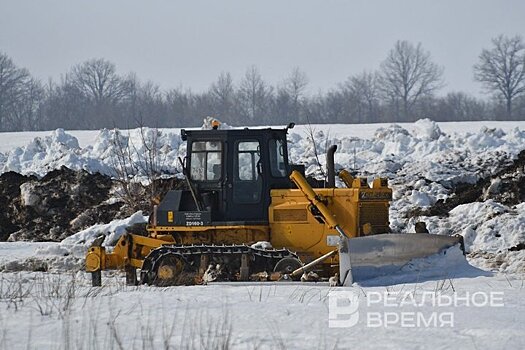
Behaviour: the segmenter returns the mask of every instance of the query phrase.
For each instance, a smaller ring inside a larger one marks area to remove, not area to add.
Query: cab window
[[[258,179],[257,165],[260,159],[260,150],[258,141],[243,141],[238,143],[238,148],[237,152],[238,156],[238,170],[237,179],[244,181],[254,181]]]
[[[190,165],[191,165],[190,172],[190,176],[193,180],[202,181],[219,181],[222,177],[222,143],[219,141],[199,141],[192,143]]]
[[[287,170],[285,165],[284,148],[283,141],[280,139],[271,139],[269,142],[269,149],[270,163],[271,173],[273,177],[287,177]]]

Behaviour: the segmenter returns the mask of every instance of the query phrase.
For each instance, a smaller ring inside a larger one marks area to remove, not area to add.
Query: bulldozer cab
[[[263,224],[268,222],[268,207],[270,203],[270,190],[277,188],[290,188],[291,184],[289,179],[290,171],[286,137],[287,129],[269,129],[190,130],[182,130],[182,139],[187,141],[187,154],[185,160],[185,172],[194,193],[179,193],[180,199],[177,211],[200,211],[209,213],[209,222],[204,222],[203,225],[237,222],[248,222],[252,224]],[[202,221],[207,221],[205,217]]]

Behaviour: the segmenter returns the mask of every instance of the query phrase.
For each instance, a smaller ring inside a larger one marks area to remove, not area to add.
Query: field
[[[176,349],[285,349],[297,348],[344,349],[354,346],[367,349],[379,348],[443,348],[460,347],[464,349],[515,349],[523,346],[524,298],[525,289],[523,277],[499,275],[488,277],[440,279],[423,282],[371,287],[331,288],[325,283],[219,283],[203,286],[158,288],[124,286],[122,276],[106,275],[103,288],[91,288],[84,272],[59,274],[53,273],[7,273],[0,276],[0,306],[2,311],[0,319],[0,347],[4,349],[136,349],[153,348]],[[344,328],[329,328],[329,293],[342,290],[353,293],[357,297],[359,320],[355,326]]]

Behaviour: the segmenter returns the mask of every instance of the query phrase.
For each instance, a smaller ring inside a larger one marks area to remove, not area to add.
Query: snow
[[[436,123],[426,118],[410,124],[334,125],[297,126],[289,132],[289,151],[292,162],[304,164],[308,174],[319,174],[325,163],[326,146],[330,144],[339,145],[335,157],[336,167],[349,169],[372,178],[376,176],[388,177],[394,192],[394,201],[391,208],[391,227],[397,231],[408,231],[413,223],[406,220],[405,216],[410,210],[432,206],[437,200],[448,198],[452,185],[459,183],[474,183],[482,177],[489,176],[502,164],[509,163],[522,149],[525,139],[524,122],[482,122]],[[145,128],[132,130],[68,131],[58,129],[49,133],[33,133],[38,136],[31,139],[27,133],[3,133],[0,149],[9,149],[0,154],[0,172],[12,171],[43,176],[49,171],[63,166],[111,175],[115,175],[122,147],[128,147],[130,156],[135,163],[144,164],[147,160],[148,147],[153,145],[159,149],[159,165],[164,172],[175,173],[179,171],[178,158],[185,155],[185,144],[180,137],[180,129],[164,129],[158,130]],[[506,208],[507,214],[491,221],[497,225],[497,229],[472,230],[478,221],[488,228],[487,216],[499,213],[498,205],[487,202],[480,205],[475,203],[464,213],[451,213],[450,217],[445,219],[429,218],[431,228],[442,234],[450,234],[449,229],[466,236],[468,250],[487,250],[494,253],[509,248],[524,237],[518,233],[505,234],[506,238],[487,243],[488,233],[500,228],[518,230],[522,228],[522,208]],[[98,233],[114,228],[101,226],[76,234],[71,240],[86,242],[93,239],[94,232]],[[21,187],[23,203],[30,206],[38,204],[38,198],[34,198],[29,183]],[[494,178],[486,193],[496,193],[499,189],[500,180]],[[212,120],[205,120],[204,127],[209,128]],[[510,219],[521,223],[512,225],[508,223]],[[224,124],[220,128],[231,127]],[[108,240],[116,239],[117,234]]]
[[[38,249],[45,249],[49,247],[56,246],[58,243],[48,242],[0,242],[0,266],[4,265],[8,262],[29,258],[35,255]]]
[[[441,199],[447,199],[454,184],[463,183],[474,183],[482,177],[489,176],[503,164],[510,163],[522,149],[525,142],[525,122],[478,122],[436,123],[428,119],[422,119],[414,123],[353,125],[300,125],[289,131],[289,152],[292,162],[304,164],[308,174],[319,174],[325,163],[326,146],[330,144],[339,145],[335,157],[336,167],[348,169],[369,177],[381,176],[388,177],[394,192],[394,201],[391,208],[391,225],[394,231],[408,231],[414,223],[404,217],[415,208],[429,207]],[[175,174],[180,170],[178,158],[185,155],[185,144],[180,137],[180,129],[145,129],[132,130],[66,131],[58,129],[49,133],[39,132],[31,139],[28,133],[1,133],[0,151],[0,172],[12,171],[43,176],[49,171],[64,166],[115,176],[123,146],[128,147],[130,156],[135,163],[145,164],[149,146],[158,147],[159,165],[164,172]],[[519,230],[523,228],[521,207],[503,209],[496,203],[487,202],[480,204],[473,203],[465,212],[452,212],[449,218],[428,218],[431,231],[443,234],[460,233],[465,235],[469,251],[483,250],[496,253],[524,239]],[[68,242],[88,242],[103,231],[116,230],[113,223],[80,232],[69,238]],[[21,189],[23,202],[27,205],[36,205],[39,201],[33,194],[29,184],[24,184]],[[500,179],[493,179],[486,195],[499,192]],[[505,234],[503,239],[487,239],[499,229],[514,230]],[[489,221],[489,216],[499,214],[502,209],[508,213]],[[210,128],[211,120],[206,119],[203,127]],[[116,233],[106,241],[114,241],[120,233]],[[220,128],[231,128],[223,123]]]
[[[436,123],[428,119],[420,119],[414,123],[414,126],[417,131],[415,133],[419,135],[422,139],[431,141],[432,140],[438,140],[444,134]]]
[[[466,252],[487,252],[495,254],[499,253],[509,257],[509,261],[504,262],[497,270],[523,273],[524,260],[516,259],[517,256],[525,257],[524,252],[508,252],[509,249],[525,242],[525,203],[521,203],[513,208],[503,205],[492,200],[471,203],[458,206],[451,211],[447,218],[426,217],[428,231],[439,234],[447,234],[454,232],[461,234],[464,238]]]
[[[114,176],[123,152],[129,149],[129,156],[133,162],[144,165],[147,161],[147,146],[162,146],[161,155],[162,167],[164,171],[173,172],[177,167],[179,152],[179,147],[181,143],[179,131],[159,131],[158,135],[154,129],[136,129],[127,131],[111,130],[104,129],[96,133],[90,133],[91,139],[85,147],[80,148],[78,139],[58,128],[49,135],[37,137],[25,144],[8,151],[0,157],[0,172],[14,171],[23,174],[34,174],[38,176],[43,176],[51,170],[65,166],[74,170],[86,170],[90,172],[97,172]],[[9,136],[4,134],[8,144],[12,144]]]
[[[251,247],[257,249],[261,249],[265,250],[267,249],[271,249],[273,248],[270,242],[264,241],[260,241],[251,245]]]
[[[411,202],[414,206],[425,207],[429,206],[434,203],[432,203],[431,199],[427,194],[423,192],[419,192],[418,190],[414,189],[411,194],[410,199]]]
[[[93,347],[104,348],[164,347],[166,341],[174,348],[206,348],[227,341],[231,348],[346,348],[357,343],[359,348],[451,348],[461,344],[461,348],[525,348],[522,326],[525,319],[524,284],[525,250],[513,249],[525,243],[525,204],[506,205],[489,198],[502,192],[502,178],[492,178],[482,201],[459,205],[444,217],[406,217],[413,209],[426,208],[452,195],[451,186],[460,183],[474,184],[481,178],[493,175],[503,165],[512,163],[525,144],[525,122],[473,122],[439,123],[424,119],[414,123],[392,124],[297,126],[289,132],[289,151],[292,162],[305,164],[308,174],[318,174],[325,161],[326,145],[336,144],[335,164],[339,168],[346,168],[370,179],[376,176],[388,177],[394,198],[390,213],[392,231],[410,232],[417,220],[424,220],[430,233],[463,235],[470,266],[456,247],[447,251],[447,259],[432,257],[411,262],[395,274],[376,278],[352,287],[331,289],[327,283],[227,283],[202,286],[161,288],[123,286],[117,272],[103,275],[105,286],[99,290],[90,289],[88,277],[82,271],[70,276],[71,271],[82,270],[81,261],[87,246],[99,235],[106,235],[104,245],[109,248],[125,231],[125,226],[148,221],[141,211],[126,219],[93,226],[57,243],[0,242],[0,288],[0,348],[43,348]],[[178,157],[185,155],[185,145],[180,138],[180,129],[139,130],[66,131],[60,129],[50,132],[0,134],[0,172],[14,171],[41,176],[61,166],[114,175],[120,144],[129,147],[134,162],[144,162],[147,149],[144,143],[158,146],[162,170],[173,174],[179,170]],[[329,291],[350,291],[359,297],[361,315],[371,312],[420,312],[427,316],[433,312],[449,311],[454,314],[454,327],[368,327],[363,319],[354,327],[341,329],[328,327]],[[439,308],[426,301],[420,306],[411,305],[394,308],[377,304],[363,307],[374,293],[400,294],[409,291],[419,298],[430,293],[464,297],[466,293],[503,293],[504,307],[475,307],[467,305]],[[24,183],[21,188],[23,204],[31,206],[38,203],[29,185]],[[39,264],[45,264],[48,273],[20,272]],[[66,292],[49,295],[59,285],[69,291],[73,282],[76,289],[71,297]],[[15,284],[29,291],[23,296],[12,296]]]
[[[455,348],[460,344],[461,349],[519,349],[525,346],[522,327],[525,320],[525,305],[523,295],[523,279],[505,276],[448,279],[384,287],[366,287],[330,288],[327,283],[214,283],[203,286],[192,286],[161,288],[122,286],[116,279],[105,276],[105,286],[100,289],[88,288],[89,282],[82,273],[75,275],[62,275],[26,273],[1,275],[0,295],[8,295],[7,288],[15,284],[24,296],[17,300],[0,299],[0,342],[5,348],[14,349],[36,348],[41,349],[70,348],[169,348],[203,349],[207,348],[244,349],[346,349],[357,346],[361,349],[388,349]],[[352,293],[358,304],[356,325],[346,328],[329,328],[330,295],[333,291]],[[389,324],[380,326],[368,320],[379,316],[388,315]],[[396,317],[403,317],[405,323],[394,322]],[[441,323],[440,318],[454,322]],[[422,320],[418,325],[415,316]]]
[[[478,121],[474,122],[440,122],[436,123],[442,131],[447,134],[458,132],[463,133],[476,131],[483,127],[490,129],[500,129],[507,133],[516,128],[521,130],[525,130],[525,121]],[[374,123],[372,124],[312,124],[312,128],[318,130],[326,130],[328,134],[334,137],[357,137],[367,139],[371,139],[379,128],[386,128],[392,124],[386,123]],[[17,147],[23,147],[37,137],[42,138],[48,136],[53,130],[47,131],[5,132],[0,132],[0,152],[4,153],[8,152]],[[99,130],[68,130],[67,133],[75,137],[78,141],[81,149],[93,144],[100,132]],[[411,132],[416,129],[415,123],[398,123],[396,124]],[[305,125],[297,125],[292,131],[303,135],[309,127]],[[180,134],[180,128],[161,128],[160,130],[164,132],[170,132],[174,134]],[[284,127],[282,124],[274,127]]]
[[[125,219],[115,220],[107,224],[98,224],[90,227],[64,239],[61,244],[65,246],[73,246],[81,244],[85,246],[90,246],[91,244],[98,236],[103,235],[106,237],[103,243],[104,246],[114,246],[118,240],[126,231],[126,227],[128,227],[138,223],[147,223],[148,217],[143,215],[141,210]]]

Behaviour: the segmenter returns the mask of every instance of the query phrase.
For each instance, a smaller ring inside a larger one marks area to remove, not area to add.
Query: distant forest
[[[444,69],[433,61],[430,53],[419,44],[402,41],[396,42],[376,71],[366,71],[347,78],[329,91],[307,95],[308,81],[307,73],[295,67],[278,85],[270,85],[263,77],[256,66],[248,67],[240,81],[234,81],[228,72],[221,73],[204,92],[196,92],[182,87],[163,90],[154,82],[140,80],[134,73],[118,74],[115,64],[104,59],[91,59],[74,66],[57,81],[42,82],[34,78],[27,69],[18,67],[7,54],[0,52],[0,131],[48,130],[57,128],[74,129],[131,128],[140,126],[159,127],[200,126],[204,117],[211,116],[232,125],[286,124],[291,121],[298,123],[351,123],[408,122],[423,118],[430,118],[436,121],[509,120],[525,120],[525,44],[521,36],[507,37],[502,35],[493,39],[491,47],[480,50],[479,58],[472,66],[473,77],[487,92],[486,99],[479,99],[460,91],[438,96],[438,92],[445,86]]]

